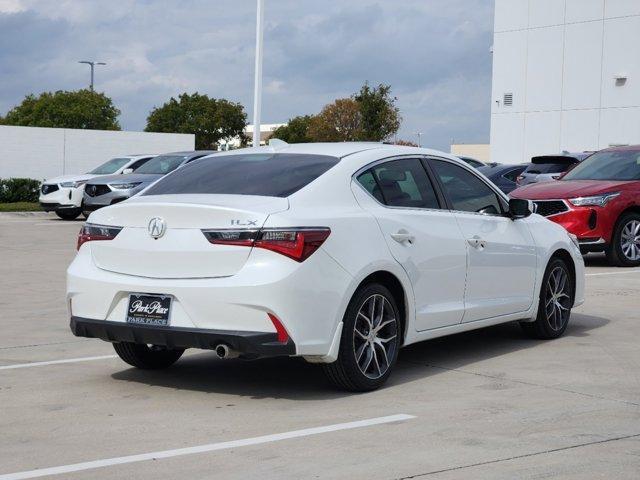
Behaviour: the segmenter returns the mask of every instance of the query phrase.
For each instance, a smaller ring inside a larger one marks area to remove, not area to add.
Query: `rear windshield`
[[[88,173],[91,174],[101,175],[102,174],[110,174],[114,173],[131,160],[128,158],[115,158],[106,162]]]
[[[287,197],[313,181],[337,163],[339,159],[334,157],[318,155],[288,154],[247,154],[211,157],[195,161],[159,181],[146,191],[145,195],[184,194],[230,194]]]
[[[166,174],[174,170],[185,160],[186,156],[166,155],[162,155],[153,158],[140,167],[134,172],[137,174]]]
[[[527,166],[524,172],[528,174],[539,174],[556,173],[560,173],[564,172],[569,169],[571,165],[567,163],[557,164],[559,163],[552,163],[536,164],[532,163]]]
[[[561,179],[563,180],[640,180],[640,151],[636,150],[614,150],[612,151],[602,151],[594,154],[585,160]]]

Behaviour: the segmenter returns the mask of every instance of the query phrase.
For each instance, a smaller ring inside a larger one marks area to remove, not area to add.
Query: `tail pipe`
[[[235,351],[225,344],[218,344],[215,348],[215,352],[218,358],[223,359],[230,359],[239,357],[239,352]]]

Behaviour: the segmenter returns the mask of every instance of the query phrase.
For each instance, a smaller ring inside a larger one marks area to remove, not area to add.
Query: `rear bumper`
[[[120,322],[96,320],[78,317],[71,317],[70,326],[72,333],[78,337],[95,338],[110,342],[130,342],[140,344],[150,344],[164,346],[174,349],[198,348],[212,350],[221,343],[227,345],[244,356],[252,358],[296,355],[296,346],[290,338],[287,343],[278,343],[276,333],[243,331],[218,330],[132,325]]]

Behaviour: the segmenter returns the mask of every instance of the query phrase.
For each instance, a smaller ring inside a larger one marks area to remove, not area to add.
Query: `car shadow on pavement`
[[[218,360],[212,352],[205,352],[185,356],[172,367],[164,371],[141,370],[130,368],[112,374],[113,379],[176,389],[235,395],[256,399],[269,398],[282,398],[300,400],[316,400],[336,398],[352,395],[335,389],[325,380],[321,367],[307,362],[300,358],[275,358],[252,361],[234,360]],[[448,370],[457,369],[514,352],[539,346],[546,341],[531,339],[525,336],[517,323],[509,323],[431,340],[409,346],[401,350],[398,363],[385,389],[425,378]],[[566,337],[587,337],[590,331],[606,325],[610,321],[600,317],[576,314],[565,333]]]
[[[586,267],[593,267],[597,268],[604,267],[610,267],[615,268],[615,266],[611,265],[607,259],[604,253],[589,253],[583,257]]]

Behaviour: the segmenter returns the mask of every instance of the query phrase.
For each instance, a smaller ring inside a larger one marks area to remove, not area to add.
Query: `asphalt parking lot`
[[[637,478],[640,474],[640,270],[608,267],[601,256],[587,257],[586,304],[576,309],[564,338],[549,342],[528,340],[513,323],[423,343],[404,349],[388,386],[373,393],[352,395],[331,389],[318,367],[299,360],[279,359],[250,362],[217,360],[212,352],[193,351],[167,371],[154,372],[137,371],[116,358],[109,343],[74,337],[69,330],[64,296],[66,267],[75,253],[75,237],[82,222],[63,222],[50,215],[0,215],[0,479],[34,478],[46,472],[53,478],[90,479],[221,478],[315,478],[386,479],[409,478],[460,479],[475,478]]]

